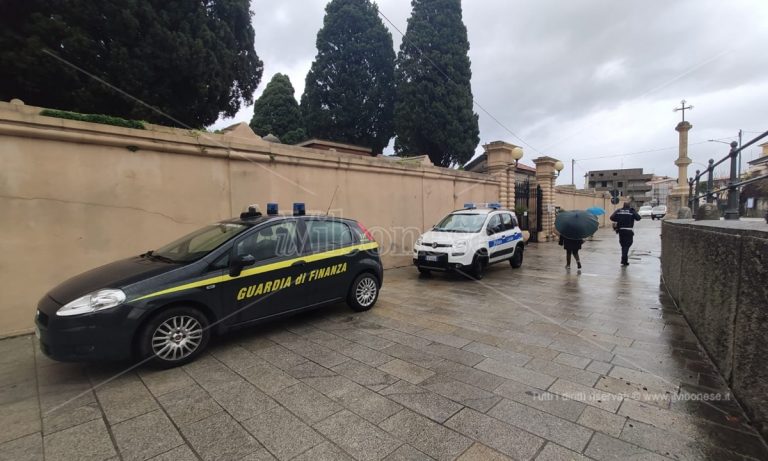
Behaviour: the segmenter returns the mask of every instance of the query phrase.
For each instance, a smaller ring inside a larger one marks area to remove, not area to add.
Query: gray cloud
[[[474,98],[505,126],[541,152],[526,147],[525,162],[544,153],[561,159],[568,165],[559,182],[570,182],[570,158],[580,159],[676,146],[679,115],[671,110],[684,97],[696,107],[687,117],[695,127],[690,134],[690,154],[696,163],[724,155],[726,146],[714,143],[697,144],[708,139],[735,136],[739,129],[762,131],[768,129],[764,106],[768,96],[768,62],[763,49],[768,40],[768,3],[763,0],[606,1],[602,0],[561,1],[475,0],[462,3],[470,41]],[[304,85],[304,78],[315,55],[315,36],[322,23],[326,1],[286,0],[279,2],[252,0],[257,51],[266,65],[260,92],[274,72],[288,73],[300,98]],[[576,184],[587,169],[641,167],[654,173],[676,176],[675,148],[660,152],[577,161]],[[404,33],[410,10],[409,0],[382,0],[377,2],[382,12]],[[481,144],[497,139],[523,144],[476,106],[480,118]],[[234,121],[249,120],[253,109],[245,108]],[[398,49],[401,35],[389,26]],[[747,152],[745,161],[758,153],[756,148]],[[217,126],[229,124],[233,120],[221,120]]]

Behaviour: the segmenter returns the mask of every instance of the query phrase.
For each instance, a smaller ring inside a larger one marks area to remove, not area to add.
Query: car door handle
[[[300,260],[293,263],[292,266],[302,266],[306,264],[306,261],[302,260]]]

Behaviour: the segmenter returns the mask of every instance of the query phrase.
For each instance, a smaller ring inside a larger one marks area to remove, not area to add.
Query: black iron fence
[[[526,230],[530,232],[530,241],[537,242],[538,233],[542,230],[542,189],[539,185],[526,180],[515,183],[515,212],[517,216],[521,230]]]
[[[689,205],[695,214],[698,208],[700,199],[705,197],[707,203],[713,203],[716,194],[724,191],[728,191],[727,203],[724,215],[725,219],[734,220],[739,220],[740,194],[739,188],[758,181],[768,179],[768,173],[742,180],[738,175],[738,161],[739,155],[743,150],[768,136],[768,130],[740,147],[735,141],[730,144],[730,152],[717,162],[710,158],[708,166],[704,171],[696,170],[696,175],[689,179]],[[727,186],[714,189],[714,168],[730,159],[730,174],[729,181]],[[700,179],[707,175],[705,192],[701,194]]]

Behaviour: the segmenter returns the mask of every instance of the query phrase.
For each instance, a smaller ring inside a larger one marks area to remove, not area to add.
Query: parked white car
[[[658,205],[658,206],[652,208],[651,216],[652,220],[658,219],[660,220],[664,218],[667,212],[667,207],[664,205]]]
[[[480,205],[466,204],[464,209],[455,211],[446,216],[431,230],[419,237],[413,249],[413,262],[421,274],[429,274],[432,270],[445,271],[465,271],[471,273],[477,279],[482,278],[486,267],[490,264],[508,260],[513,268],[522,266],[524,246],[523,235],[513,211],[502,209],[498,203]]]
[[[653,208],[652,206],[641,206],[639,210],[638,209],[638,213],[641,217],[642,218],[651,217]]]

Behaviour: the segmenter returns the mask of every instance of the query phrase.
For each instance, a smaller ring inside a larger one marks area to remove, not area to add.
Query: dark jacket
[[[617,225],[618,229],[629,229],[633,228],[635,221],[640,221],[641,219],[640,215],[636,212],[634,208],[626,207],[622,208],[618,209],[610,216],[610,220],[618,224]]]
[[[561,235],[559,239],[559,245],[563,246],[565,250],[576,251],[580,250],[584,240],[577,240],[566,238]]]

